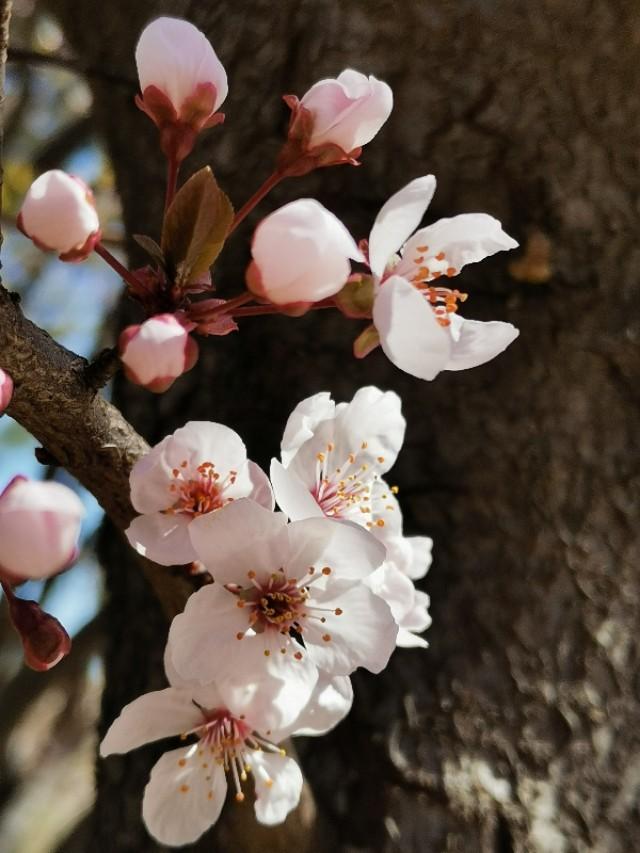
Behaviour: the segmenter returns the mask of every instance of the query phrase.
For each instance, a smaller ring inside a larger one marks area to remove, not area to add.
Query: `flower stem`
[[[221,314],[235,314],[237,310],[255,297],[249,291],[245,291],[236,297],[226,301],[219,305],[212,308],[206,313],[206,317],[209,318]]]
[[[140,289],[140,283],[135,276],[122,264],[99,242],[94,247],[94,251],[105,260],[132,289],[137,293]]]
[[[241,307],[233,311],[233,317],[245,317],[271,314],[284,313],[283,306],[269,304],[267,305],[261,305]],[[324,300],[310,306],[309,310],[316,310],[329,309],[335,307],[332,300]]]
[[[232,233],[245,218],[274,187],[283,179],[284,175],[278,171],[274,171],[266,180],[262,185],[254,194],[240,209],[235,216],[228,233]]]
[[[175,156],[169,156],[167,166],[167,183],[165,199],[165,214],[168,209],[175,196],[176,192],[178,175],[180,164]]]

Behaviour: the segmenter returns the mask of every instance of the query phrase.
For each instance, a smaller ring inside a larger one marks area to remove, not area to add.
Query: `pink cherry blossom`
[[[136,48],[136,60],[142,96],[136,99],[137,105],[152,118],[161,131],[161,142],[164,152],[180,161],[191,151],[198,132],[223,120],[224,116],[217,111],[228,94],[227,75],[213,48],[203,33],[187,21],[169,17],[160,17],[149,24],[142,33]]]
[[[134,465],[130,476],[131,500],[135,510],[140,513],[126,531],[127,539],[138,552],[162,565],[186,564],[198,559],[190,539],[190,528],[193,521],[203,515],[215,512],[241,497],[248,497],[273,510],[273,496],[268,479],[258,466],[247,459],[246,449],[238,434],[226,426],[216,423],[192,421],[165,438]]]
[[[13,395],[14,386],[12,378],[7,372],[0,368],[0,414],[3,413],[10,403]]]
[[[128,378],[133,382],[157,393],[167,390],[179,376],[192,368],[197,361],[198,353],[197,345],[184,326],[173,314],[161,314],[150,318],[139,325],[130,326],[121,333],[119,341],[120,357]]]
[[[172,620],[168,648],[173,664],[183,678],[204,682],[216,680],[225,701],[232,707],[252,701],[272,729],[288,726],[308,703],[318,682],[319,671],[331,676],[346,676],[360,666],[378,673],[386,664],[395,644],[397,628],[388,606],[361,582],[383,562],[385,549],[362,528],[320,518],[287,524],[283,514],[269,512],[250,500],[239,500],[220,513],[204,516],[192,523],[191,537],[195,550],[216,581],[190,596],[184,612]]]
[[[58,252],[62,260],[77,261],[83,260],[91,253],[100,236],[100,226],[91,191],[83,181],[60,170],[51,170],[38,177],[32,184],[23,202],[18,218],[18,226],[41,250]]]
[[[363,261],[363,256],[345,227],[335,216],[313,199],[300,199],[284,206],[267,216],[258,226],[253,237],[252,252],[253,260],[247,275],[249,288],[260,297],[278,305],[316,302],[333,295],[341,289],[350,274],[350,258]]]
[[[15,580],[44,578],[56,573],[66,567],[75,558],[81,523],[85,512],[81,501],[73,491],[60,483],[35,481],[16,476],[0,495],[0,573]]]
[[[175,846],[191,843],[217,821],[225,801],[228,780],[235,790],[235,799],[240,802],[245,799],[243,784],[251,773],[255,792],[255,814],[259,822],[268,825],[280,824],[298,803],[303,785],[302,773],[295,761],[276,745],[289,734],[271,729],[256,706],[249,704],[238,709],[229,707],[215,684],[195,685],[182,679],[168,666],[169,688],[143,695],[125,707],[109,729],[99,748],[102,756],[125,752],[149,742],[179,735],[194,739],[191,743],[165,753],[155,765],[144,793],[142,812],[147,829],[160,843]],[[303,725],[314,719],[315,708],[300,718]],[[318,696],[315,704],[327,704],[328,699]]]
[[[401,411],[401,400],[394,392],[383,392],[372,386],[359,389],[350,403],[335,404],[328,393],[322,392],[304,400],[294,409],[286,425],[281,448],[282,462],[272,459],[271,478],[278,506],[293,520],[322,516],[363,526],[385,545],[388,560],[366,581],[371,589],[388,603],[399,627],[398,645],[426,645],[425,641],[408,633],[426,629],[430,623],[424,595],[414,588],[412,581],[425,575],[431,559],[431,540],[426,537],[405,537],[402,531],[402,515],[393,486],[389,486],[383,476],[394,464],[403,442],[406,423]]]
[[[509,323],[466,320],[457,315],[458,303],[466,300],[466,294],[442,285],[440,279],[456,276],[466,264],[476,262],[497,252],[516,248],[518,244],[502,230],[500,222],[489,215],[480,213],[464,214],[441,220],[414,233],[435,191],[435,178],[430,175],[413,181],[389,199],[378,214],[369,238],[369,259],[376,286],[373,308],[373,319],[384,353],[398,367],[416,377],[431,380],[442,370],[462,370],[483,364],[503,351],[518,335],[518,330]]]
[[[337,79],[324,79],[314,84],[300,101],[300,106],[310,111],[313,119],[309,147],[313,148],[329,144],[335,145],[348,153],[360,148],[373,139],[390,115],[393,105],[393,94],[388,85],[372,76],[367,76],[348,68],[340,74]]]

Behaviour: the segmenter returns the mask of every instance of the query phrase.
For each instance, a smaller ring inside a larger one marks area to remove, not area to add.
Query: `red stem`
[[[168,209],[176,193],[178,174],[180,166],[179,161],[174,157],[170,156],[168,159],[167,172],[167,183],[165,199],[165,214]]]
[[[255,297],[249,291],[245,291],[236,297],[229,300],[220,305],[213,308],[205,315],[209,318],[224,313],[235,314],[235,309],[246,304]]]
[[[243,317],[282,313],[282,306],[270,305],[259,305],[239,308],[233,312],[233,317]],[[332,300],[324,300],[312,305],[309,310],[318,310],[327,309],[335,307]]]
[[[113,268],[124,281],[131,286],[134,292],[140,291],[140,283],[132,273],[122,264],[99,242],[94,247],[94,251]]]
[[[235,216],[228,233],[232,233],[246,217],[259,203],[285,176],[281,173],[275,170],[266,180],[262,185],[254,194],[240,209]]]

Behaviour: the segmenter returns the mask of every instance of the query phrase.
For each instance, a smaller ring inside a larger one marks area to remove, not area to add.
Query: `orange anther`
[[[436,258],[436,260],[441,261],[445,259],[445,254],[444,252],[440,252],[435,256]]]

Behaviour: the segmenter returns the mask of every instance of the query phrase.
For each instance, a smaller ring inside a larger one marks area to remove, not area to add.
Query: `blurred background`
[[[397,372],[378,351],[360,363],[350,358],[355,325],[331,315],[247,321],[238,335],[206,342],[199,365],[159,398],[118,380],[107,391],[151,443],[192,418],[218,419],[241,432],[252,458],[265,466],[275,453],[288,412],[300,399],[323,389],[346,401],[360,385],[374,383],[400,392],[408,422],[407,443],[393,475],[400,488],[406,532],[428,534],[435,540],[433,568],[421,586],[433,597],[429,651],[397,651],[383,676],[355,678],[356,702],[350,718],[325,739],[300,741],[299,752],[316,798],[316,814],[289,822],[292,829],[259,834],[248,810],[228,808],[218,830],[190,849],[234,853],[256,850],[369,853],[629,853],[640,835],[640,661],[637,511],[638,506],[640,198],[640,22],[636,0],[438,0],[222,0],[216,4],[169,0],[78,4],[71,0],[14,0],[6,86],[2,270],[4,285],[21,293],[25,314],[69,348],[86,357],[113,342],[118,329],[140,316],[120,299],[120,282],[97,259],[73,266],[41,253],[14,229],[14,216],[30,180],[47,168],[64,167],[91,183],[110,250],[137,265],[144,262],[129,235],[159,233],[165,171],[153,126],[131,103],[137,86],[132,51],[141,28],[158,13],[186,17],[207,32],[229,73],[226,125],[204,136],[186,170],[209,164],[238,207],[268,175],[287,123],[281,93],[302,93],[316,80],[351,66],[387,80],[394,89],[396,108],[384,131],[365,151],[362,167],[325,170],[280,186],[258,214],[301,195],[315,196],[344,219],[356,237],[365,236],[383,200],[413,178],[433,171],[439,186],[426,221],[473,210],[491,212],[521,242],[521,251],[468,268],[459,285],[470,293],[466,316],[512,321],[522,335],[504,356],[481,368],[423,383]],[[160,662],[167,622],[129,555],[91,497],[79,489],[89,511],[81,557],[74,568],[45,585],[26,584],[19,594],[40,600],[74,634],[74,652],[46,676],[27,671],[0,600],[0,853],[159,850],[140,825],[140,796],[155,755],[153,747],[93,766],[97,736],[132,697],[164,685]],[[65,478],[34,461],[35,442],[7,417],[0,420],[0,487],[15,474]],[[222,297],[239,291],[254,215],[225,250],[215,273]]]

